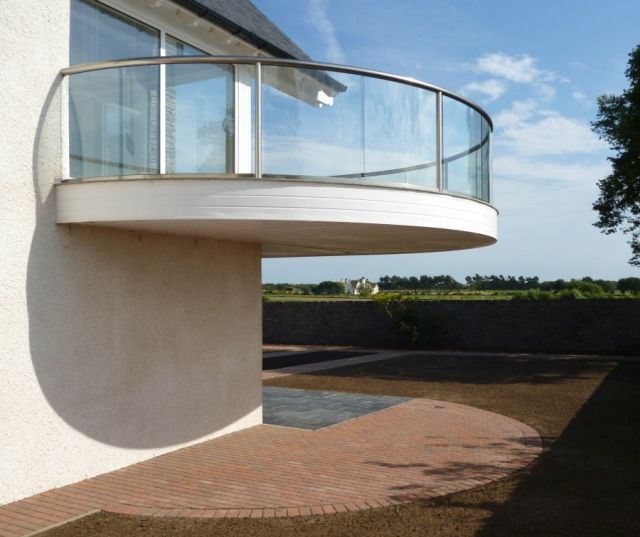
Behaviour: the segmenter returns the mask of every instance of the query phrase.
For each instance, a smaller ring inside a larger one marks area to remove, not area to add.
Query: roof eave
[[[213,23],[227,31],[231,34],[249,43],[259,50],[264,52],[272,56],[280,58],[304,60],[309,58],[301,58],[294,56],[235,23],[194,0],[172,0],[177,4],[195,14],[199,17],[203,18]]]

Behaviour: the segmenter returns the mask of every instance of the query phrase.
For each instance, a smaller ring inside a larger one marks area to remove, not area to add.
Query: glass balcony
[[[445,90],[411,79],[349,67],[270,58],[216,57],[193,55],[134,59],[85,64],[61,70],[68,79],[69,112],[68,116],[69,180],[142,176],[186,176],[203,175],[232,177],[278,178],[395,187],[446,193],[491,202],[491,120],[480,107]]]

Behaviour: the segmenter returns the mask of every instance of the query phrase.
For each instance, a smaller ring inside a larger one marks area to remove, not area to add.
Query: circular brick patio
[[[424,399],[414,399],[403,404],[342,423],[314,431],[263,425],[190,447],[110,474],[109,486],[116,486],[122,491],[119,500],[102,507],[114,512],[163,516],[230,517],[294,516],[364,509],[443,495],[488,483],[530,463],[541,450],[540,437],[534,429],[508,417],[466,406]],[[86,482],[85,487],[99,492],[102,477]]]
[[[315,430],[263,425],[204,442],[109,473],[0,507],[0,535],[19,535],[26,530],[33,531],[97,509],[127,514],[162,516],[214,517],[255,517],[296,516],[360,510],[448,494],[491,482],[527,465],[541,452],[541,440],[536,430],[511,418],[467,406],[425,399],[412,399],[404,403],[348,421]]]

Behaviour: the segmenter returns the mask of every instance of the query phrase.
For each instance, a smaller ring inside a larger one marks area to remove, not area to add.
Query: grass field
[[[513,293],[506,291],[451,291],[429,292],[424,291],[417,293],[413,293],[410,291],[394,292],[384,293],[390,296],[408,298],[420,300],[509,300],[513,299]],[[365,300],[371,300],[371,297],[363,297],[356,295],[312,295],[290,294],[270,294],[262,294],[269,301],[281,302],[300,301],[342,301]]]
[[[384,292],[384,296],[396,299],[423,300],[488,301],[522,299],[520,291],[488,290],[484,291],[472,290],[458,290],[456,291],[396,291]],[[271,293],[263,293],[264,300],[278,302],[340,301],[371,300],[371,297],[352,295],[309,295],[286,293],[281,294]],[[640,295],[628,295],[618,292],[614,292],[595,296],[588,295],[580,297],[586,299],[638,299]],[[377,297],[383,296],[381,292]]]
[[[372,536],[513,537],[546,536],[558,537],[613,536],[640,536],[640,361],[572,357],[566,358],[523,355],[503,356],[418,353],[407,357],[270,380],[268,385],[431,398],[472,405],[511,416],[536,428],[544,439],[544,453],[528,468],[491,484],[430,501],[353,513],[289,519],[234,520],[166,519],[98,514],[46,533],[47,537],[78,536],[256,536]]]

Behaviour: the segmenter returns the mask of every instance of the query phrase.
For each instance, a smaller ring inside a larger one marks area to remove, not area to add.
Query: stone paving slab
[[[287,367],[262,372],[262,380],[287,376],[297,374],[305,374],[317,371],[332,369],[352,365],[385,360],[398,357],[406,356],[411,353],[405,351],[391,351],[369,350],[363,349],[363,355],[352,357]],[[303,354],[310,351],[297,351],[293,353],[289,351],[288,354]]]
[[[308,390],[272,387],[263,387],[263,423],[271,425],[276,425],[309,429],[317,429],[339,423],[409,401],[410,398],[347,393],[339,392]]]
[[[175,451],[125,468],[0,507],[0,535],[9,537],[31,533],[96,509],[126,514],[215,518],[304,516],[375,508],[448,494],[491,482],[529,464],[541,451],[540,437],[534,429],[511,418],[467,406],[424,399],[412,399],[403,403],[328,427],[313,430],[261,425]]]
[[[366,351],[346,350],[317,350],[315,351],[292,352],[286,353],[279,353],[274,356],[273,353],[263,353],[262,368],[265,371],[310,364],[319,363],[367,355],[372,353]]]

